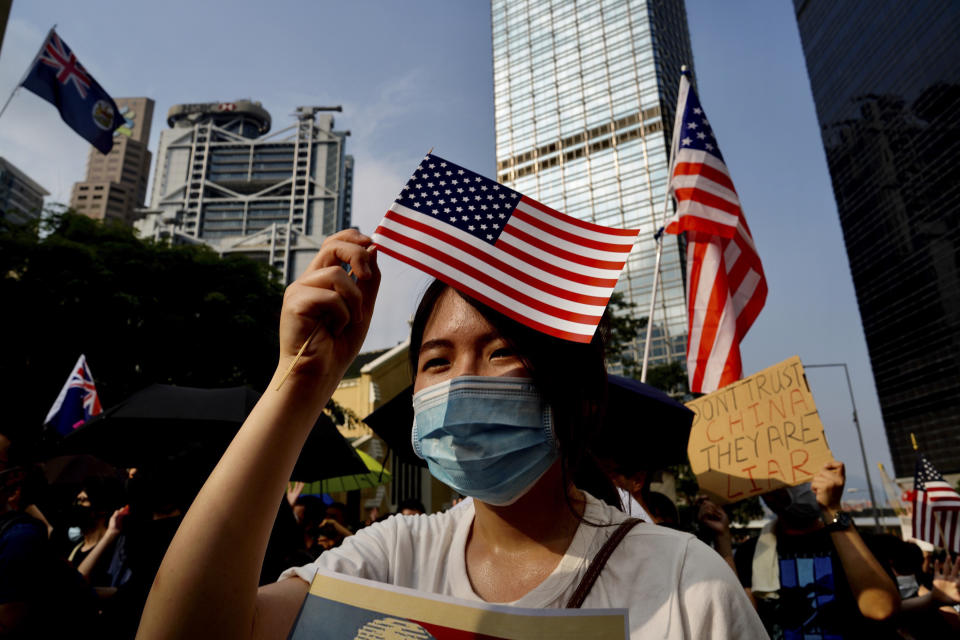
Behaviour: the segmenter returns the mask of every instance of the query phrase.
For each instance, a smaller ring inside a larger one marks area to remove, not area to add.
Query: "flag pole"
[[[642,361],[640,381],[646,382],[652,336],[653,318],[655,310],[660,274],[662,254],[662,247],[664,230],[669,211],[670,195],[671,190],[670,183],[678,136],[678,129],[682,119],[678,96],[678,102],[671,145],[667,176],[662,223],[659,229],[655,232],[654,237],[657,243],[653,279],[651,300],[648,314],[644,349]],[[689,73],[687,65],[681,65],[681,76]]]
[[[644,349],[642,363],[640,381],[645,383],[647,375],[650,349],[652,338],[653,314],[654,314],[660,277],[660,270],[662,254],[662,248],[664,229],[669,209],[670,196],[669,181],[668,178],[667,189],[664,199],[663,221],[654,236],[657,244],[656,249],[655,261],[652,290],[649,310],[648,314]]]
[[[39,50],[18,83],[15,86],[0,111],[0,118],[3,115],[14,96],[20,88],[27,77],[35,66],[38,59],[43,52],[50,38],[50,34],[54,31],[57,25],[55,23],[49,31],[46,37],[43,41]]]

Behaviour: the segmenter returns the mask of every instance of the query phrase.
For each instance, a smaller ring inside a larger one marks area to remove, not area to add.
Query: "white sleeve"
[[[681,601],[680,605],[685,637],[699,639],[744,639],[769,638],[760,619],[731,568],[716,552],[695,538],[691,538],[685,550],[679,588]]]
[[[395,536],[396,518],[390,518],[382,522],[363,528],[353,535],[345,538],[340,546],[324,552],[312,563],[298,567],[289,568],[279,575],[278,581],[297,576],[309,583],[311,583],[318,568],[357,577],[388,583],[389,569],[389,559],[387,539]]]

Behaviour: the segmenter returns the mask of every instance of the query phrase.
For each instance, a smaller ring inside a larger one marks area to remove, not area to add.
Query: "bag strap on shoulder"
[[[635,518],[629,518],[621,523],[600,549],[588,568],[566,606],[568,608],[580,608],[613,552],[631,529],[642,520]]]

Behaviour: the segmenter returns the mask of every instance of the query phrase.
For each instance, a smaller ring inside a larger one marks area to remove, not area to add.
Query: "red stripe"
[[[558,297],[574,302],[605,307],[609,301],[609,297],[591,296],[570,291],[545,282],[511,265],[499,260],[483,250],[446,233],[435,227],[408,217],[388,209],[385,218],[429,235],[459,249],[505,273],[525,283]],[[566,280],[575,280],[572,273],[562,270],[560,274],[554,273],[557,269],[547,271]],[[614,287],[616,280],[601,280],[602,284],[596,286]],[[515,256],[529,263],[533,262],[524,256]],[[594,284],[587,282],[581,282],[581,284]],[[497,248],[503,249],[498,243]]]
[[[560,249],[542,240],[513,227],[508,223],[503,230],[498,242],[503,239],[504,235],[508,234],[529,245],[536,247],[561,259],[588,267],[618,271],[622,269],[627,259],[618,262],[597,260]]]
[[[721,263],[721,269],[712,283],[707,309],[704,314],[704,319],[697,356],[699,377],[696,381],[698,391],[702,392],[703,379],[709,364],[709,359],[719,332],[721,319],[727,295],[726,286]]]
[[[616,279],[598,278],[567,270],[547,262],[537,257],[527,253],[522,248],[509,244],[509,239],[501,235],[495,246],[502,251],[524,261],[537,268],[556,276],[578,283],[592,286],[613,288],[616,284]]]
[[[709,236],[716,236],[724,238],[731,238],[735,233],[735,229],[731,226],[698,216],[694,214],[682,213],[677,221],[672,222],[668,224],[665,230],[667,233],[676,234],[687,232],[695,232],[705,234]]]
[[[703,259],[706,249],[706,243],[692,243],[687,247],[692,249],[694,253],[693,265],[689,277],[690,286],[689,291],[689,300],[688,335],[692,335],[694,330],[693,325],[698,290],[702,286],[701,282]],[[688,365],[688,374],[691,390],[698,393],[702,383],[704,363],[699,360],[696,353],[691,356],[690,349],[690,342],[688,337],[688,351],[687,355]],[[698,352],[704,338],[701,328],[698,346]],[[695,367],[690,371],[691,358]]]
[[[719,170],[704,163],[700,163],[680,162],[675,165],[673,175],[696,175],[701,176],[730,190],[736,193],[735,188],[729,176],[725,171]]]
[[[535,208],[544,213],[552,216],[567,223],[590,231],[612,235],[626,237],[636,237],[640,231],[636,230],[612,228],[592,223],[577,219],[557,211],[525,196],[522,196],[521,201]]]
[[[532,297],[508,286],[502,280],[461,261],[433,247],[407,237],[391,229],[378,227],[375,233],[430,256],[506,295],[511,298],[533,309],[562,320],[591,325],[598,325],[601,315],[593,316],[564,310]]]
[[[679,188],[674,190],[675,195],[679,203],[690,201],[696,202],[704,205],[739,217],[742,213],[739,206],[721,197],[704,190],[695,188]]]
[[[632,250],[632,245],[606,243],[581,237],[553,226],[537,218],[518,209],[515,209],[512,214],[512,218],[516,218],[540,229],[552,235],[572,243],[596,250],[620,253],[628,253]]]
[[[724,362],[723,368],[717,384],[718,389],[722,388],[729,384],[738,380],[742,377],[742,365],[740,352],[737,342],[733,342]]]
[[[379,250],[392,257],[408,264],[436,278],[465,293],[501,313],[523,324],[541,332],[562,339],[582,343],[588,343],[592,340],[592,336],[588,336],[566,332],[550,326],[542,324],[531,319],[486,297],[461,283],[447,274],[439,272],[401,253],[378,244]]]

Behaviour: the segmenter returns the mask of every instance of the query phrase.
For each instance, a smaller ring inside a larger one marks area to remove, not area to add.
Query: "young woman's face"
[[[530,376],[529,372],[518,355],[483,316],[452,289],[448,288],[440,295],[424,330],[423,340],[418,357],[417,372],[414,387],[415,392],[452,378],[469,375],[482,376]]]

